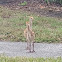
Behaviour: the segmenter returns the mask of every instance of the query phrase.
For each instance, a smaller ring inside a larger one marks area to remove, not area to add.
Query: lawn
[[[61,57],[53,58],[32,58],[20,57],[10,57],[0,56],[0,62],[62,62],[62,58]]]
[[[35,14],[21,10],[11,10],[11,9],[6,7],[0,6],[0,40],[9,41],[23,41],[24,42],[26,40],[23,35],[23,32],[26,27],[25,22],[28,21],[29,21],[29,16],[33,16],[34,18],[33,23],[33,27],[32,25],[33,30],[35,33],[35,42],[46,42],[50,43],[51,42],[56,42],[54,43],[58,42],[62,42],[62,18],[47,17],[45,16],[39,16],[36,14]]]

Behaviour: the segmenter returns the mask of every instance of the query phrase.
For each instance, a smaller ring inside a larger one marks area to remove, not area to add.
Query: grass
[[[25,41],[26,40],[23,35],[23,32],[26,27],[25,22],[28,21],[29,21],[29,16],[33,16],[34,17],[33,24],[33,30],[35,33],[35,41],[38,42],[49,42],[47,43],[54,42],[62,42],[62,17],[61,19],[57,18],[48,17],[42,16],[41,17],[37,15],[27,12],[25,12],[21,10],[12,10],[6,7],[4,7],[0,6],[0,40],[9,41]]]
[[[0,58],[0,62],[62,62],[62,58],[61,57],[53,58],[32,58],[20,57],[7,57],[1,56]]]
[[[27,3],[25,0],[24,2],[20,4],[20,5],[24,6],[28,4]]]

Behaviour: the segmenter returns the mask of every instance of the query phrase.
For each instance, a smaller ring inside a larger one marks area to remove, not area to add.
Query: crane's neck
[[[32,19],[29,19],[30,28],[32,31]]]

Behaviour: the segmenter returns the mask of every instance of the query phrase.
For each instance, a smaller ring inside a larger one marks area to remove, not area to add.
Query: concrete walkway
[[[13,57],[17,56],[26,57],[60,57],[61,56],[62,58],[62,44],[58,43],[56,44],[50,43],[52,44],[42,43],[35,43],[35,52],[33,53],[29,53],[27,52],[29,51],[25,50],[26,46],[26,43],[24,42],[4,42],[0,41],[0,54],[3,54],[7,56]]]

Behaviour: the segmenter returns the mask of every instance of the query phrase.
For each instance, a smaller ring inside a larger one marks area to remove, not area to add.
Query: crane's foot
[[[36,51],[29,51],[29,53],[34,53]]]
[[[33,51],[35,50],[31,51],[33,53],[36,51]]]
[[[29,51],[26,53],[34,53],[36,51]]]

